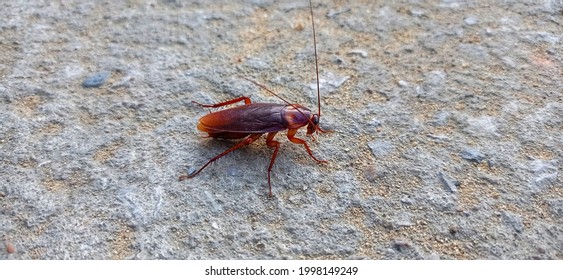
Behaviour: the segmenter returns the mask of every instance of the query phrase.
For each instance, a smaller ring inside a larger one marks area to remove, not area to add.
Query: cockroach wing
[[[242,136],[248,134],[273,132],[287,129],[282,114],[283,109],[286,105],[270,103],[252,103],[215,112],[206,115],[201,118],[197,127],[201,131],[206,132],[212,135],[236,135],[240,134]],[[227,138],[239,138],[237,137],[224,137]]]

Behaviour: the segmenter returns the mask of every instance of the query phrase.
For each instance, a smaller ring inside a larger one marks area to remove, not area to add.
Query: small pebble
[[[484,159],[485,159],[485,155],[484,155],[480,152],[474,149],[468,148],[461,152],[460,155],[462,158],[467,160],[470,161],[479,163],[480,162]]]
[[[400,252],[405,250],[411,247],[411,243],[406,240],[402,239],[397,239],[392,241],[392,247],[395,251],[399,251]]]
[[[332,18],[337,16],[342,13],[349,12],[351,9],[347,7],[346,8],[339,10],[331,10],[327,13],[327,17],[330,18]]]
[[[256,246],[258,250],[263,251],[265,249],[265,245],[262,243],[258,243]]]
[[[524,227],[521,216],[515,213],[509,211],[505,211],[501,213],[501,215],[502,221],[507,225],[511,227],[517,233],[521,233],[524,229]]]
[[[464,19],[464,23],[468,25],[474,25],[478,23],[478,22],[477,18],[471,16],[469,17],[468,17]]]
[[[439,178],[444,185],[448,191],[453,193],[457,192],[458,188],[457,187],[459,184],[459,182],[455,180],[450,179],[447,175],[442,172],[439,172],[438,175]]]
[[[197,171],[196,167],[194,166],[186,166],[186,170],[185,168],[187,174],[192,174]]]
[[[366,179],[367,180],[372,183],[376,183],[380,178],[385,177],[385,171],[379,170],[374,166],[372,165],[373,166],[369,166],[364,169],[364,175]]]
[[[495,136],[499,135],[497,132],[497,126],[495,117],[485,116],[474,118],[470,118],[467,120],[468,126],[467,130],[471,133],[477,135]]]
[[[435,140],[440,141],[446,141],[450,139],[447,136],[439,134],[440,135],[431,134],[427,134],[427,138],[428,137]]]
[[[368,143],[368,146],[371,150],[373,155],[377,157],[379,157],[386,156],[390,154],[394,151],[395,147],[391,142],[387,141],[373,141]]]
[[[93,88],[93,87],[97,88],[103,85],[107,80],[111,72],[105,71],[102,72],[99,72],[85,79],[82,85],[86,88]]]
[[[409,14],[416,17],[421,17],[425,15],[425,12],[422,10],[417,9],[413,9],[409,11]]]
[[[403,197],[400,201],[405,204],[410,205],[414,204],[414,201],[409,197]]]
[[[16,252],[16,249],[12,242],[6,240],[5,242],[6,250],[8,254],[12,254]]]
[[[408,87],[409,84],[407,84],[409,83],[403,80],[399,80],[401,81],[398,81],[398,85],[401,87]]]
[[[348,52],[347,55],[358,55],[362,57],[363,58],[367,58],[368,54],[366,51],[362,50],[352,50]]]

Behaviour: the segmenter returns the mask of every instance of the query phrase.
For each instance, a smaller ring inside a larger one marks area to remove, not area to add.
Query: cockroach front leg
[[[210,160],[198,170],[190,174],[180,176],[179,179],[181,181],[186,179],[195,177],[198,174],[210,164],[220,158],[228,154],[233,151],[248,145],[250,144],[259,138],[262,134],[252,134],[246,138],[232,147],[226,150],[220,154],[214,157]]]
[[[320,160],[313,156],[312,152],[307,144],[305,140],[295,137],[296,132],[297,134],[297,129],[289,129],[287,135],[288,139],[292,142],[298,144],[302,144],[306,149],[309,155],[318,163],[327,163],[327,161],[325,160]]]
[[[215,104],[202,104],[195,101],[192,101],[192,102],[205,108],[216,108],[225,106],[239,102],[244,100],[245,104],[251,104],[251,99],[248,97],[243,96],[234,99],[219,103]]]

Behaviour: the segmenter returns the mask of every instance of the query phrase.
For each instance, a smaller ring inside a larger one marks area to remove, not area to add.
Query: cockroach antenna
[[[312,27],[313,39],[314,51],[315,61],[316,81],[317,90],[318,104],[318,117],[320,121],[321,112],[320,91],[319,73],[318,66],[318,57],[317,50],[316,35],[314,19],[313,10],[312,0],[309,0],[310,6],[311,19]]]

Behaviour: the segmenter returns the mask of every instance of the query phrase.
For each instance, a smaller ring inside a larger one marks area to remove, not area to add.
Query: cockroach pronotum
[[[318,163],[325,163],[326,161],[317,159],[312,153],[306,141],[295,136],[299,128],[307,126],[306,135],[311,135],[316,132],[327,132],[320,128],[319,123],[321,115],[320,92],[317,51],[312,2],[309,0],[312,26],[315,61],[318,113],[312,113],[310,109],[298,104],[292,104],[264,86],[251,80],[244,78],[282,100],[286,104],[266,103],[252,103],[250,98],[244,96],[216,104],[202,104],[192,101],[202,107],[209,108],[217,108],[244,101],[243,105],[207,114],[199,120],[198,130],[208,133],[208,138],[239,139],[244,138],[242,141],[211,159],[198,170],[188,175],[179,176],[180,180],[194,177],[213,162],[235,150],[248,145],[260,138],[263,134],[267,133],[266,140],[267,146],[275,148],[268,169],[269,197],[272,197],[270,174],[281,143],[273,139],[277,133],[288,129],[287,136],[290,142],[303,145],[310,156]]]

